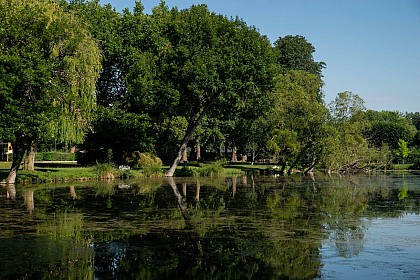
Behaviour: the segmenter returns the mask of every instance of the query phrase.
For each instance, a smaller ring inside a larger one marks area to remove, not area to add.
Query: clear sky
[[[206,4],[211,11],[228,16],[242,18],[248,25],[257,27],[262,35],[266,35],[272,43],[278,38],[288,35],[303,35],[315,48],[314,60],[326,62],[327,66],[323,72],[325,100],[327,103],[334,99],[339,92],[350,91],[360,96],[368,109],[407,112],[420,112],[420,0],[200,0],[165,0],[169,7],[187,8],[194,4]],[[125,8],[133,9],[135,0],[100,0],[102,4],[109,3],[119,11]],[[151,13],[152,8],[159,4],[160,0],[142,0],[146,13]]]

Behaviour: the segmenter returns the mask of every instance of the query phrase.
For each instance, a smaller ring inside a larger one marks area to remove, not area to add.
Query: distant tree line
[[[323,62],[315,62],[313,55],[315,48],[302,36],[284,36],[272,43],[254,27],[237,18],[229,18],[210,11],[206,5],[194,5],[187,9],[170,8],[163,2],[154,7],[151,14],[145,14],[143,4],[138,1],[132,11],[125,9],[121,14],[110,5],[100,5],[98,1],[0,0],[0,57],[0,139],[11,142],[15,152],[8,182],[13,182],[18,168],[24,159],[30,164],[36,150],[76,146],[83,151],[84,162],[111,161],[118,164],[125,164],[134,152],[153,153],[172,166],[165,175],[172,176],[178,163],[187,159],[201,161],[224,157],[234,161],[242,159],[253,162],[263,159],[270,159],[279,165],[281,172],[290,173],[295,169],[310,173],[316,166],[334,172],[345,172],[359,168],[380,168],[395,160],[420,164],[419,112],[409,113],[367,110],[361,97],[351,92],[341,92],[329,105],[324,102],[322,71],[327,65]]]

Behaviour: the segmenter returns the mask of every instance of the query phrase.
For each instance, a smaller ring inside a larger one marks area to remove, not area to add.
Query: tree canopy
[[[188,9],[169,8],[163,0],[147,15],[141,1],[136,1],[134,9],[118,12],[110,5],[101,5],[99,0],[22,0],[0,0],[0,14],[3,20],[0,25],[0,139],[12,142],[15,153],[11,174],[15,173],[26,152],[33,151],[39,141],[45,146],[53,143],[78,144],[92,153],[92,161],[109,159],[122,164],[125,155],[138,151],[155,153],[167,163],[175,158],[167,175],[171,176],[185,151],[194,143],[197,147],[197,158],[201,144],[211,151],[231,148],[233,160],[236,151],[244,155],[251,155],[253,161],[259,156],[273,159],[290,173],[294,168],[310,171],[319,163],[330,170],[340,171],[360,162],[377,162],[379,157],[388,159],[391,150],[397,150],[400,139],[406,142],[408,149],[419,144],[418,113],[380,112],[365,109],[363,99],[350,91],[338,93],[337,98],[326,106],[324,99],[322,71],[327,65],[314,59],[315,47],[302,35],[289,35],[279,38],[273,44],[254,27],[237,18],[230,18],[210,11],[206,5],[193,5]],[[418,154],[410,151],[407,161]]]
[[[8,181],[13,183],[16,171],[24,155],[37,140],[56,137],[59,141],[66,142],[80,143],[95,111],[95,86],[101,66],[101,54],[96,42],[85,29],[77,17],[69,13],[64,12],[61,6],[54,1],[44,0],[25,1],[17,0],[0,0],[0,13],[2,20],[0,24],[0,97],[0,130],[2,138],[12,142],[14,153],[14,161]]]

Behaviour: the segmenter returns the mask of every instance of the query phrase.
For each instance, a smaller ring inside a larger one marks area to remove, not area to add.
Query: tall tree
[[[364,137],[370,142],[370,144],[376,147],[380,147],[384,144],[388,145],[392,149],[398,149],[398,141],[401,139],[409,143],[413,140],[417,130],[410,120],[404,117],[402,113],[395,111],[380,111],[368,110],[365,117],[368,123],[367,127],[363,132]]]
[[[206,5],[197,5],[184,10],[170,9],[163,2],[153,9],[152,15],[143,14],[141,5],[138,2],[133,14],[125,10],[123,29],[127,34],[125,35],[127,51],[127,56],[123,70],[128,84],[127,100],[133,112],[147,112],[158,126],[166,119],[182,115],[187,121],[187,127],[173,163],[165,175],[172,176],[192,135],[205,115],[227,115],[249,105],[254,100],[265,98],[272,84],[274,69],[270,41],[265,37],[260,35],[256,29],[248,26],[240,19],[232,19],[210,12]]]
[[[366,110],[364,104],[364,100],[357,95],[348,91],[337,93],[337,96],[328,106],[330,113],[330,118],[328,124],[328,128],[329,132],[326,141],[326,152],[323,159],[325,165],[329,172],[346,172],[355,167],[366,160],[369,153],[367,141],[363,138],[361,133],[365,127],[364,114]]]
[[[318,102],[318,94],[321,87],[322,81],[319,76],[300,70],[291,70],[279,77],[276,88],[274,92],[275,104],[275,109],[270,118],[273,122],[272,138],[267,143],[269,149],[277,153],[283,172],[288,164],[288,174],[298,164],[311,170],[318,161],[325,135],[325,131],[324,124],[326,120],[328,111],[322,103]]]
[[[322,77],[322,70],[327,65],[323,62],[316,62],[313,57],[313,53],[315,52],[315,47],[310,43],[306,39],[306,38],[300,35],[292,36],[293,35],[288,35],[282,38],[282,36],[274,42],[274,49],[276,53],[277,62],[281,69],[283,73],[292,70],[300,70]]]
[[[101,66],[100,60],[101,56],[98,46],[77,18],[71,14],[64,12],[60,5],[55,1],[45,0],[0,0],[0,59],[0,123],[3,133],[2,138],[7,139],[12,142],[14,153],[12,166],[6,183],[15,183],[17,171],[25,154],[34,146],[37,140],[55,137],[63,142],[81,142],[95,110],[95,85]]]
[[[102,67],[99,78],[96,85],[97,93],[97,104],[104,107],[114,107],[122,103],[122,98],[126,89],[121,73],[121,65],[123,57],[123,51],[121,29],[122,15],[118,12],[109,4],[101,6],[98,0],[70,0],[69,3],[63,3],[65,9],[76,14],[84,22],[85,26],[93,37],[97,40],[102,53]]]

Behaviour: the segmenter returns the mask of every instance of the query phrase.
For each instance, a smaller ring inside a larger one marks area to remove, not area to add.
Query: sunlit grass
[[[0,161],[0,169],[10,169],[11,165],[11,162]]]

